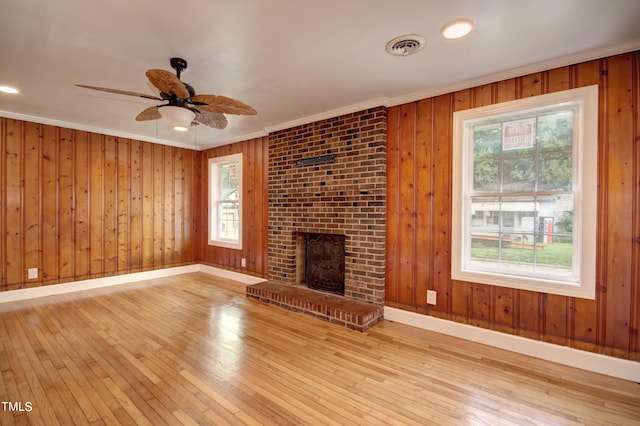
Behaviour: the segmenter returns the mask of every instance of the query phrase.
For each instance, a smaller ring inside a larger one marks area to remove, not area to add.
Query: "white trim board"
[[[237,281],[243,284],[254,284],[265,280],[260,278],[240,273],[200,264],[191,265],[133,273],[127,274],[110,276],[58,284],[0,292],[0,303],[4,303],[79,291],[94,289],[132,283],[147,280],[195,272],[201,272]]]
[[[202,264],[200,263],[198,271],[219,277],[234,280],[247,285],[254,284],[268,280],[261,278],[237,272]]]
[[[384,306],[384,319],[451,336],[549,361],[568,366],[640,383],[640,363],[634,361],[617,358],[535,340],[459,323],[395,308]]]

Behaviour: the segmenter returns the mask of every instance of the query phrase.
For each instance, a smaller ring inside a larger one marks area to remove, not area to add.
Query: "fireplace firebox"
[[[306,284],[309,288],[333,293],[337,294],[344,295],[345,285],[345,235],[323,234],[317,234],[311,233],[306,235],[305,242],[306,247],[305,264],[305,280]]]

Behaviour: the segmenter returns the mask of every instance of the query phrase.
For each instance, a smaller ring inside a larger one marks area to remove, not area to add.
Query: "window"
[[[454,113],[452,268],[453,279],[591,299],[595,298],[595,260],[597,159],[597,86],[586,87],[458,112]]]
[[[241,203],[242,193],[242,153],[227,156],[209,159],[210,214],[209,219],[209,244],[237,249],[242,249],[242,207]]]

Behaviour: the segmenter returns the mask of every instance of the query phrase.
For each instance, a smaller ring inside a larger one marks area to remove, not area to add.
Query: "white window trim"
[[[596,260],[597,201],[598,85],[595,85],[456,112],[453,117],[452,240],[451,278],[457,280],[595,300]],[[579,250],[577,258],[580,263],[578,283],[573,283],[515,274],[466,270],[463,265],[464,243],[470,218],[467,204],[468,196],[464,182],[468,182],[470,167],[465,167],[465,156],[469,159],[469,154],[466,150],[471,145],[464,143],[466,121],[497,114],[512,112],[572,101],[582,102],[582,110],[577,119],[578,143],[574,143],[574,159],[576,167],[574,182],[578,189],[575,201],[574,228],[579,230],[576,234],[578,241],[574,241],[574,249]]]
[[[243,157],[241,153],[226,156],[210,158],[208,162],[209,184],[209,215],[208,244],[213,246],[224,247],[233,249],[242,250],[242,223],[244,218],[242,216],[242,201],[243,195],[242,191],[243,171]],[[228,239],[216,238],[213,233],[218,231],[217,217],[218,209],[217,210],[218,189],[219,189],[217,168],[223,165],[232,162],[239,162],[240,166],[240,176],[238,186],[238,206],[240,214],[239,235],[237,241]]]

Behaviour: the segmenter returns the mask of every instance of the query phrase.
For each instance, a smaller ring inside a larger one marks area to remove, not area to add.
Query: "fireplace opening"
[[[345,235],[305,233],[297,240],[304,244],[304,265],[304,282],[308,288],[319,290],[342,295],[345,294]]]

